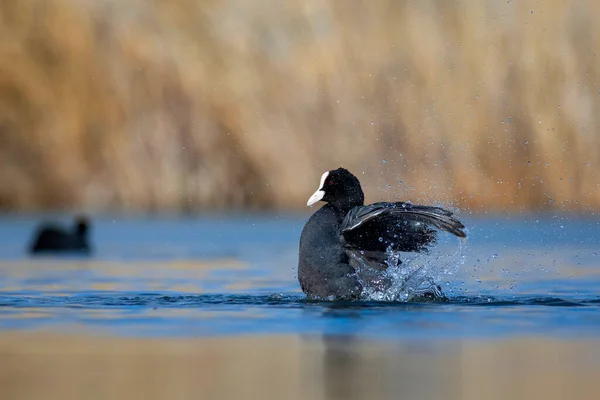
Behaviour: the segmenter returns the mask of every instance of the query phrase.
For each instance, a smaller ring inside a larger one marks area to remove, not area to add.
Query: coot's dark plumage
[[[423,206],[400,202],[382,202],[364,206],[364,196],[359,180],[346,169],[339,169],[325,172],[321,178],[319,189],[312,195],[307,204],[312,205],[321,200],[328,203],[313,214],[305,225],[300,238],[298,277],[303,291],[311,298],[360,299],[362,288],[356,277],[353,258],[357,254],[371,266],[379,269],[386,268],[387,251],[419,252],[424,251],[437,240],[435,228],[449,232],[459,237],[466,237],[463,224],[456,219],[451,212],[439,207]]]
[[[30,253],[66,253],[70,252],[77,253],[86,254],[90,252],[90,247],[88,241],[88,237],[89,225],[88,220],[84,217],[78,217],[71,232],[55,225],[46,224],[41,226],[36,233],[30,248]]]

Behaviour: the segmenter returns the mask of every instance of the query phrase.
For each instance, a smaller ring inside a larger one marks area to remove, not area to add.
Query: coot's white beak
[[[310,197],[307,203],[307,206],[311,206],[318,202],[319,201],[324,197],[325,193],[324,191],[319,189]]]
[[[311,206],[321,200],[322,200],[325,195],[324,186],[325,181],[329,175],[329,171],[323,174],[320,180],[319,188],[309,199],[307,203],[307,206]]]

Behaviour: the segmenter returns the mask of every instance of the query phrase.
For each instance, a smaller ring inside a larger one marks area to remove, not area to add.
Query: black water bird
[[[76,218],[71,232],[54,224],[45,224],[39,227],[35,234],[29,250],[31,254],[48,253],[68,253],[89,254],[91,250],[88,240],[89,226],[89,222],[87,218],[81,216]]]
[[[439,207],[416,205],[403,202],[380,202],[364,206],[364,196],[359,180],[346,169],[341,168],[323,173],[318,189],[308,200],[308,207],[322,200],[328,203],[315,212],[306,223],[301,234],[299,252],[298,278],[303,291],[309,298],[324,299],[343,299],[347,300],[360,299],[362,287],[356,276],[356,258],[358,257],[371,267],[381,270],[387,267],[386,261],[390,251],[415,252],[424,252],[436,241],[436,228],[453,234],[461,238],[466,237],[463,224],[454,217],[452,212]]]

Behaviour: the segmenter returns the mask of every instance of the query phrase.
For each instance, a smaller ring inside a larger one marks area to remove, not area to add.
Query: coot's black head
[[[78,236],[84,236],[88,233],[89,227],[89,223],[88,219],[84,216],[78,216],[75,220],[75,230]]]
[[[324,173],[321,178],[319,188],[310,198],[307,203],[308,207],[319,201],[324,201],[344,210],[349,210],[356,206],[364,205],[364,195],[359,180],[347,170],[343,168],[339,168]]]

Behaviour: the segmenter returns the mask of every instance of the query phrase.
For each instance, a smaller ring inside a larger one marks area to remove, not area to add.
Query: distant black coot
[[[379,269],[386,268],[387,251],[418,252],[425,250],[436,241],[436,231],[433,227],[449,232],[459,237],[466,237],[463,224],[453,217],[453,213],[442,208],[417,205],[401,202],[381,202],[364,206],[364,196],[359,180],[345,168],[324,172],[321,178],[319,188],[309,199],[307,205],[310,206],[321,200],[328,203],[313,214],[304,227],[300,238],[298,278],[303,291],[309,298],[324,299],[360,299],[362,288],[356,276],[353,259],[357,254],[372,267]]]
[[[49,224],[44,224],[37,230],[30,248],[30,253],[34,254],[43,253],[72,253],[89,254],[91,250],[88,241],[89,221],[84,217],[77,217],[72,231],[68,231],[60,227]]]

